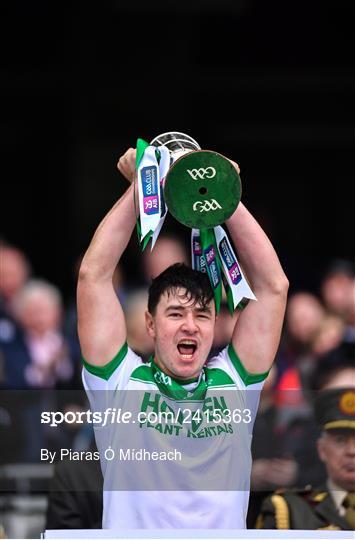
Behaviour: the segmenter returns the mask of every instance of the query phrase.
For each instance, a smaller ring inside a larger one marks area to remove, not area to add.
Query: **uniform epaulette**
[[[290,518],[288,506],[285,499],[283,498],[281,494],[275,494],[271,496],[271,501],[274,507],[275,511],[275,523],[277,529],[290,529]]]
[[[328,495],[328,493],[326,492],[320,492],[312,494],[311,499],[313,501],[318,503],[323,501]]]
[[[319,491],[312,489],[310,491],[303,493],[303,495],[308,504],[312,506],[316,506],[317,505],[327,498],[328,494],[326,491]]]

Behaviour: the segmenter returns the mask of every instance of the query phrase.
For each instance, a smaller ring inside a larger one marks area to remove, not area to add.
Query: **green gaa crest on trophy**
[[[219,311],[222,295],[222,282],[226,291],[228,304],[231,314],[243,298],[255,298],[243,274],[227,235],[221,226],[236,210],[241,198],[241,183],[239,175],[231,161],[215,151],[202,150],[197,142],[187,134],[176,132],[167,132],[156,137],[149,144],[139,138],[137,142],[137,174],[140,214],[137,224],[139,235],[144,249],[151,237],[153,248],[164,221],[167,210],[182,224],[192,229],[191,242],[193,268],[207,273],[214,292],[216,311]]]
[[[238,173],[230,161],[216,152],[199,150],[180,157],[171,167],[166,178],[164,191],[165,199],[170,212],[180,223],[192,228],[212,228],[225,222],[235,210],[240,200],[241,192],[241,183]]]
[[[190,228],[212,228],[223,223],[232,215],[240,201],[241,195],[241,182],[237,171],[229,160],[217,152],[201,150],[197,142],[189,136],[182,133],[170,132],[157,137],[150,143],[154,145],[158,143],[168,148],[171,155],[171,164],[165,180],[164,189],[165,201],[170,213],[180,222]]]

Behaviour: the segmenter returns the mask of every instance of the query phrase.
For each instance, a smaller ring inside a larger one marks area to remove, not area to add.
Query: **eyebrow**
[[[165,311],[167,312],[170,311],[183,311],[187,308],[181,305],[171,305],[167,307]],[[200,312],[207,313],[211,313],[212,315],[212,311],[211,308],[207,306],[205,307],[199,306],[201,307],[194,306],[194,310]]]

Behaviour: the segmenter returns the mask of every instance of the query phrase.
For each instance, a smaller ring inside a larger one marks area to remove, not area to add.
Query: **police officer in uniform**
[[[355,530],[355,374],[355,369],[348,372],[350,386],[323,390],[318,395],[315,401],[315,416],[317,421],[322,428],[322,433],[317,444],[318,455],[325,465],[327,473],[327,482],[318,489],[309,488],[291,491],[279,490],[264,500],[256,524],[256,528],[269,529],[340,530]]]

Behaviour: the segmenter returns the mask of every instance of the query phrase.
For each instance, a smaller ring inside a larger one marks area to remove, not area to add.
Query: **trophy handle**
[[[159,135],[154,138],[150,143],[150,145],[157,146],[165,146],[169,150],[171,158],[171,165],[179,158],[183,155],[192,151],[201,150],[201,149],[197,141],[188,135],[184,133],[180,132],[167,132]]]

